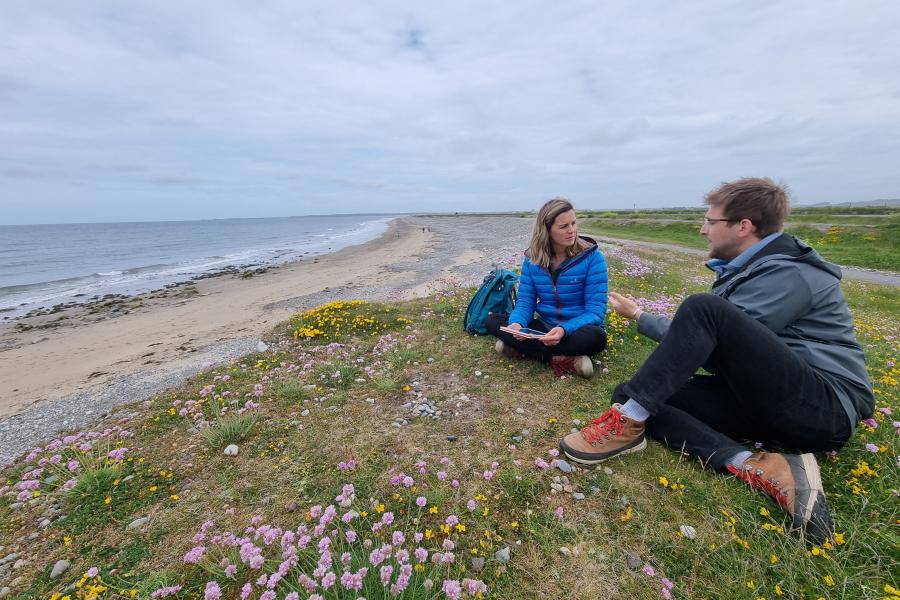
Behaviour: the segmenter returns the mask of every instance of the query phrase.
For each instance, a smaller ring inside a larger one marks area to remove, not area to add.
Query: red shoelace
[[[789,510],[787,495],[774,481],[765,478],[764,473],[760,474],[751,467],[740,469],[730,465],[726,468],[739,478],[749,483],[752,487],[769,495],[775,499],[786,511]]]
[[[553,373],[557,376],[561,376],[565,374],[575,372],[575,357],[565,357],[557,356],[552,359],[551,366]]]
[[[620,413],[613,408],[610,409],[594,420],[586,427],[580,431],[588,443],[593,443],[607,437],[609,432],[612,431],[617,435],[621,434],[623,430]]]

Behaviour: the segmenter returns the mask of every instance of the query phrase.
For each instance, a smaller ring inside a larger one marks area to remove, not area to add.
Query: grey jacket
[[[718,279],[712,286],[712,292],[734,304],[770,329],[832,385],[850,420],[852,430],[861,419],[870,417],[874,409],[874,398],[863,352],[855,337],[853,323],[846,300],[839,286],[841,275],[839,267],[826,261],[813,249],[791,235],[783,234],[767,245],[743,267]],[[666,333],[671,322],[663,316],[644,313],[639,319],[638,332],[660,342]]]

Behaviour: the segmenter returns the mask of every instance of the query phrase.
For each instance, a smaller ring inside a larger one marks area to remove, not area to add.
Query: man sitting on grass
[[[851,436],[859,420],[872,416],[874,400],[862,350],[855,338],[853,322],[839,283],[842,272],[811,248],[781,230],[790,205],[786,191],[769,179],[751,178],[723,184],[705,196],[708,208],[700,233],[709,240],[709,267],[718,275],[710,293],[688,296],[671,319],[643,312],[633,300],[611,292],[608,297],[613,310],[638,323],[638,332],[660,343],[631,380],[615,388],[612,407],[585,428],[562,439],[559,447],[571,460],[591,465],[619,455],[645,449],[645,433],[674,449],[686,451],[719,470],[727,471],[773,497],[793,517],[793,524],[815,542],[827,539],[833,529],[814,455],[754,451],[743,441],[760,441],[767,447],[808,453],[839,449]],[[710,375],[696,374],[702,366]]]

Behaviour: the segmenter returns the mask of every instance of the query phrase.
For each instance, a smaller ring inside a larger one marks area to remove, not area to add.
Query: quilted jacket
[[[587,325],[605,326],[608,285],[608,276],[605,258],[594,240],[584,236],[579,237],[591,245],[575,256],[565,260],[553,274],[547,269],[531,262],[526,252],[522,267],[516,305],[509,317],[509,322],[528,326],[536,310],[539,318],[551,327],[561,326],[567,335]]]

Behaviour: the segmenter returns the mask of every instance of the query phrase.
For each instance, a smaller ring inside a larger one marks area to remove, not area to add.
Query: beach
[[[119,297],[1,324],[0,336],[0,463],[5,465],[36,444],[60,432],[83,426],[120,405],[137,402],[178,384],[199,371],[255,351],[268,330],[294,313],[340,298],[379,301],[410,299],[449,285],[476,285],[497,262],[519,258],[526,244],[532,220],[515,217],[405,217],[392,220],[385,234],[375,240],[311,259],[284,264],[251,275],[236,273],[207,278],[132,297]]]

